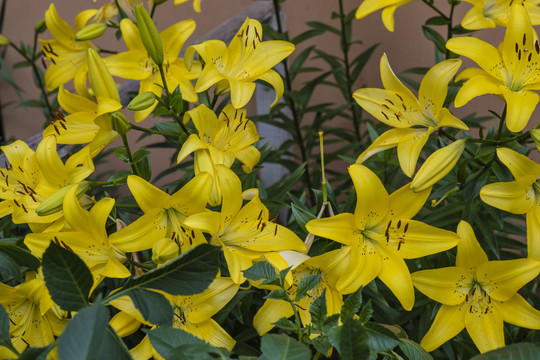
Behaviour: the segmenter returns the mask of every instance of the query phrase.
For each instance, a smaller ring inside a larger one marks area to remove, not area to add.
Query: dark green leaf
[[[342,360],[361,360],[368,359],[369,357],[368,336],[366,331],[359,322],[351,318],[344,320],[343,325],[334,331],[331,338],[331,343],[336,346]]]
[[[283,300],[287,301],[290,299],[288,293],[283,289],[278,289],[270,292],[265,298],[268,299]]]
[[[321,329],[327,317],[327,310],[326,297],[325,292],[326,294],[326,288],[321,295],[316,299],[314,301],[310,307],[309,311],[311,315],[311,319],[313,324],[315,324],[317,328]]]
[[[135,277],[129,279],[124,286],[123,290],[127,290],[135,288],[149,288],[164,291],[172,295],[182,295],[187,296],[203,292],[214,279],[219,268],[219,263],[220,247],[207,244],[201,244],[180,255],[180,256],[160,267],[149,271],[142,275]]]
[[[302,229],[306,232],[307,232],[305,225],[311,220],[315,219],[317,217],[310,212],[298,207],[293,203],[291,203],[291,208],[292,214],[295,220]]]
[[[81,360],[92,360],[96,358],[96,350],[101,344],[106,332],[109,318],[107,309],[102,305],[97,303],[83,309],[74,316],[67,324],[58,341],[58,356],[60,360],[76,359]]]
[[[448,25],[449,21],[448,19],[441,16],[437,16],[430,18],[424,23],[427,25]]]
[[[17,246],[11,244],[5,243],[0,243],[0,251],[9,256],[15,261],[18,265],[27,267],[31,270],[37,270],[41,264],[40,263],[39,259],[34,256],[28,251]]]
[[[267,360],[311,360],[311,352],[307,346],[298,342],[292,338],[283,334],[265,334],[261,340],[261,346],[262,356]]]
[[[150,341],[152,345],[160,355],[166,359],[171,358],[177,348],[187,345],[202,345],[206,344],[204,341],[189,333],[183,330],[167,326],[157,328],[149,332],[148,335]],[[178,357],[178,359],[183,358],[185,357]]]
[[[172,324],[174,313],[169,301],[161,294],[153,291],[139,288],[135,288],[127,292],[132,300],[134,305],[139,311],[144,318],[144,319],[153,324],[160,326],[171,326]]]
[[[358,290],[348,296],[344,303],[342,307],[340,316],[342,321],[353,317],[359,310],[362,304],[362,286]]]
[[[312,21],[310,22],[306,22],[307,25],[315,29],[319,30],[328,31],[333,33],[337,35],[339,35],[341,34],[340,30],[339,30],[336,28],[324,23],[316,21]]]
[[[37,100],[27,100],[19,103],[19,106],[26,107],[37,107],[39,108],[44,107],[46,106],[44,102]]]
[[[88,298],[90,290],[93,284],[93,278],[91,273],[87,266],[77,255],[52,242],[44,253],[42,259],[44,279],[52,299],[57,304],[63,309],[69,311],[77,311],[88,305]]]
[[[540,347],[538,344],[526,343],[518,343],[509,345],[502,348],[487,352],[483,354],[475,356],[470,360],[537,360],[540,353]]]
[[[316,36],[321,34],[324,33],[324,29],[311,29],[313,30],[308,30],[294,37],[291,41],[293,44],[297,45],[302,42]]]
[[[388,351],[394,348],[399,345],[400,341],[396,335],[392,331],[385,327],[379,324],[373,322],[369,322],[364,325],[368,333],[369,339],[370,348],[378,352]]]
[[[12,351],[15,350],[11,342],[11,339],[9,331],[10,327],[10,320],[9,315],[2,305],[0,305],[0,346],[4,346],[12,350]]]
[[[407,359],[412,360],[431,360],[434,358],[417,343],[407,339],[401,339],[400,342],[399,347],[403,352],[407,358]]]
[[[21,275],[21,270],[17,263],[9,256],[5,254],[0,252],[0,279],[4,282],[8,282],[13,281],[17,284],[24,281]]]
[[[289,268],[284,269],[279,272],[279,280],[281,285],[283,286],[285,283],[285,279],[287,275],[291,269],[291,267],[287,267]]]
[[[359,315],[359,321],[363,324],[367,323],[371,318],[373,313],[373,311],[371,303],[371,299],[368,300],[368,301],[362,308]]]
[[[166,121],[160,121],[162,122],[158,122],[154,123],[155,128],[160,131],[165,133],[169,133],[174,136],[179,136],[182,132],[182,131],[179,124],[174,122]]]
[[[46,360],[49,353],[54,347],[55,345],[56,344],[52,343],[48,345],[43,347],[27,347],[18,359],[19,360]]]
[[[297,325],[293,322],[284,317],[282,318],[281,318],[276,322],[272,324],[279,328],[288,331],[296,331],[297,329]]]
[[[297,288],[294,301],[298,301],[306,296],[308,291],[309,291],[315,288],[319,283],[320,277],[321,279],[322,274],[313,274],[305,276],[301,279],[297,287]]]
[[[133,358],[124,342],[112,328],[110,325],[107,325],[105,332],[97,349],[97,354],[92,358],[102,360],[129,360]]]
[[[270,280],[276,279],[277,276],[276,271],[272,265],[265,261],[261,261],[256,263],[247,269],[242,271],[245,277],[250,280],[254,281],[263,280],[261,279]]]
[[[436,31],[426,26],[422,26],[423,31],[426,38],[434,43],[438,51],[442,53],[446,53],[446,42],[442,36]]]

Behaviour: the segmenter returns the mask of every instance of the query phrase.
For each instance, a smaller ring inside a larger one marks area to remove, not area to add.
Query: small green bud
[[[63,208],[63,201],[66,194],[71,189],[75,186],[79,185],[76,192],[77,198],[80,199],[83,195],[89,188],[88,182],[84,181],[78,184],[72,184],[67,186],[60,189],[50,196],[43,202],[37,207],[36,212],[39,216],[44,216],[53,214],[62,210]]]
[[[143,44],[149,55],[158,66],[162,65],[164,60],[164,56],[162,42],[156,27],[150,16],[146,10],[142,5],[138,4],[135,8],[135,13],[137,21],[137,24]]]
[[[95,39],[99,37],[106,31],[107,27],[108,26],[104,23],[93,23],[86,26],[78,32],[77,32],[75,36],[75,40],[80,41],[84,41],[91,40]]]
[[[7,46],[11,45],[10,44],[10,40],[4,36],[0,34],[0,47]]]
[[[42,19],[35,25],[34,30],[37,34],[38,34],[42,33],[46,31],[47,27],[45,20],[46,19]]]
[[[131,125],[127,119],[120,111],[116,111],[110,115],[112,129],[121,135],[125,135],[130,129]]]
[[[135,111],[139,111],[147,109],[153,105],[155,105],[154,104],[156,100],[154,93],[150,92],[144,92],[139,94],[131,101],[127,107],[130,110]]]

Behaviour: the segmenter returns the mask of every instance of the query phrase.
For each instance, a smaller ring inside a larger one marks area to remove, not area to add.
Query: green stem
[[[170,101],[171,103],[172,96],[169,90],[166,80],[165,75],[162,64],[159,64],[158,66],[162,81],[164,89],[166,93],[167,99],[166,105],[169,111],[171,111],[175,120],[186,134],[190,133],[185,126],[182,119],[175,109],[173,109],[170,105]]]
[[[353,124],[355,132],[358,142],[362,141],[358,116],[355,107],[355,102],[353,98],[352,83],[350,71],[349,55],[349,51],[350,45],[347,41],[346,34],[345,15],[343,7],[343,0],[338,0],[339,6],[340,16],[341,36],[341,46],[343,54],[343,58],[345,67],[345,73],[347,89],[347,101],[350,105],[350,109],[352,113],[353,120]]]
[[[455,1],[451,0],[451,7],[450,14],[448,18],[447,33],[447,43],[453,36],[453,20],[454,10],[456,5]],[[446,49],[445,56],[446,60],[450,58],[451,51],[448,49]]]
[[[132,124],[131,123],[130,128],[138,131],[145,132],[151,134],[157,135],[161,135],[165,137],[177,137],[178,135],[179,134],[168,133],[152,129],[149,129]]]
[[[123,181],[127,179],[127,176],[123,176],[125,177],[120,177],[120,178],[108,181],[88,181],[86,182],[90,185],[88,186],[102,186],[113,185],[115,186],[122,181]]]
[[[132,170],[133,174],[139,176],[137,169],[133,163],[133,159],[132,155],[127,138],[125,134],[121,134],[121,136],[124,146],[125,146],[128,157],[128,160]]]
[[[445,14],[428,1],[426,0],[422,0],[422,2],[429,6],[432,9],[436,12],[442,17],[447,20],[450,20],[450,18]]]
[[[304,175],[305,183],[308,189],[308,195],[312,204],[316,204],[315,194],[311,191],[312,187],[310,169],[308,162],[309,159],[306,150],[300,124],[301,121],[298,114],[296,106],[289,94],[292,92],[292,87],[287,58],[285,58],[282,62],[284,70],[285,83],[286,87],[286,92],[284,98],[291,112],[293,120],[295,132],[294,134],[297,145],[299,146],[302,162],[306,164]],[[285,35],[286,40],[289,40],[288,35],[284,33],[281,22],[279,0],[273,0],[274,10],[277,24],[278,32]]]
[[[219,97],[219,95],[217,95],[214,91],[214,95],[211,103],[210,104],[211,106],[210,107],[213,111],[215,108],[216,104]]]
[[[507,108],[506,103],[503,110],[503,111],[500,117],[497,139],[500,139],[502,135],[503,126],[506,118]]]

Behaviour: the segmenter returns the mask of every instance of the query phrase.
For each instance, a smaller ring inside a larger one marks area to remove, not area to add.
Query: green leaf
[[[269,360],[311,360],[311,352],[307,346],[298,342],[292,338],[283,334],[265,334],[261,340],[261,344],[262,358]]]
[[[62,334],[58,340],[58,356],[60,360],[69,359],[88,360],[96,358],[96,349],[99,349],[107,329],[109,317],[107,309],[102,305],[97,303],[89,307],[84,308],[73,317],[67,324]]]
[[[436,16],[428,19],[425,23],[425,25],[448,25],[449,21],[448,19],[441,16]]]
[[[343,326],[335,329],[332,335],[333,335],[330,339],[333,344],[337,348],[342,360],[359,360],[368,359],[370,350],[368,346],[368,336],[366,331],[362,325],[357,321],[351,318],[344,320]]]
[[[326,294],[326,288],[321,295],[316,299],[314,301],[310,307],[309,311],[311,316],[312,323],[315,324],[318,329],[322,329],[325,321],[327,317],[327,310],[326,297],[325,292]]]
[[[281,318],[272,325],[274,325],[279,328],[288,331],[296,331],[297,329],[297,325],[293,322],[284,317]]]
[[[520,343],[516,344],[513,344],[494,350],[485,353],[480,355],[475,356],[470,360],[537,360],[540,352],[540,347],[538,344],[526,343]]]
[[[42,347],[28,347],[26,348],[18,359],[19,360],[46,360],[49,353],[54,347],[56,343],[50,343],[49,345]]]
[[[129,360],[133,358],[124,342],[112,328],[111,326],[107,324],[105,332],[97,349],[97,353],[92,359],[109,360]]]
[[[291,208],[292,214],[295,220],[302,229],[302,231],[303,229],[306,233],[307,231],[305,227],[307,223],[308,222],[316,218],[317,217],[310,212],[309,212],[297,206],[293,203],[291,203]]]
[[[337,35],[341,35],[341,31],[336,28],[324,23],[316,21],[309,21],[311,22],[306,22],[307,25],[317,30],[329,31]]]
[[[388,351],[394,348],[400,344],[400,340],[392,331],[385,327],[377,323],[369,322],[364,325],[367,331],[369,339],[370,348],[378,352]]]
[[[18,265],[27,267],[31,270],[37,270],[41,264],[38,258],[34,256],[28,251],[17,246],[11,244],[5,243],[0,243],[0,252],[4,253],[13,259]]]
[[[285,282],[285,279],[287,275],[291,269],[291,267],[287,267],[289,268],[284,269],[279,272],[279,280],[281,285],[284,286]]]
[[[0,346],[4,346],[10,349],[11,350],[16,352],[11,342],[11,339],[9,331],[10,327],[10,320],[9,315],[2,305],[0,305]]]
[[[3,253],[0,253],[0,280],[4,282],[14,281],[15,283],[12,285],[14,286],[19,283],[24,281],[21,274],[21,270],[17,263],[9,256]]]
[[[315,288],[319,283],[320,277],[321,279],[322,274],[313,274],[305,276],[301,279],[297,287],[297,288],[294,301],[298,301],[305,297],[307,294],[307,292]]]
[[[154,123],[154,127],[158,130],[162,132],[171,134],[171,136],[176,136],[181,135],[182,131],[179,124],[174,122],[166,121],[160,121],[162,122],[158,122]]]
[[[247,269],[242,271],[244,276],[248,279],[253,281],[264,280],[272,280],[277,278],[276,270],[274,268],[271,264],[265,261],[261,261],[256,263]]]
[[[287,292],[283,289],[278,289],[270,292],[265,298],[268,299],[272,299],[289,301],[291,299],[290,298]]]
[[[42,259],[44,279],[52,299],[57,304],[63,309],[69,311],[77,311],[88,305],[88,298],[90,290],[93,284],[93,278],[91,273],[87,266],[77,255],[72,252],[67,250],[53,242],[52,241],[44,253]]]
[[[144,318],[144,319],[153,324],[160,326],[168,326],[172,325],[174,313],[169,301],[161,294],[150,290],[135,288],[130,290],[127,294],[132,300],[134,305],[139,311]]]
[[[371,303],[371,299],[368,300],[368,301],[362,308],[359,315],[359,321],[363,324],[367,323],[371,318],[373,313],[373,309]]]
[[[221,247],[207,244],[201,244],[189,250],[173,260],[158,268],[151,270],[144,274],[136,277],[130,278],[124,285],[123,290],[129,290],[135,288],[149,288],[164,291],[172,295],[182,295],[187,296],[197,294],[203,292],[215,278],[219,268],[219,258]]]
[[[417,343],[407,339],[401,339],[400,342],[399,347],[403,352],[407,358],[407,359],[412,360],[433,360],[433,357]]]
[[[340,316],[342,321],[353,317],[359,310],[362,304],[362,291],[363,287],[360,287],[358,290],[348,296],[344,303],[342,307]]]
[[[446,53],[446,42],[442,36],[436,31],[426,26],[422,26],[423,31],[426,38],[434,43],[438,51],[442,53],[442,54]]]
[[[312,29],[304,32],[294,37],[291,41],[293,44],[297,45],[302,42],[316,36],[321,34],[324,33],[324,29]]]

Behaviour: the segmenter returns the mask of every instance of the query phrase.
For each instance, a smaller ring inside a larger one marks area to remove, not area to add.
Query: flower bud
[[[116,111],[110,115],[112,129],[121,135],[125,135],[130,129],[130,124],[126,117],[119,111]]]
[[[63,209],[63,204],[64,198],[69,190],[78,185],[78,187],[76,191],[76,195],[78,199],[82,197],[85,192],[90,188],[88,182],[84,181],[78,184],[72,184],[64,187],[58,190],[50,196],[43,202],[37,207],[36,212],[39,216],[44,216],[53,214]]]
[[[164,56],[162,42],[156,27],[150,16],[146,10],[142,5],[138,4],[135,8],[135,13],[137,21],[137,24],[143,44],[149,55],[158,66],[162,65],[164,60]]]
[[[172,259],[176,258],[178,256],[179,250],[178,246],[175,242],[168,238],[162,238],[155,243],[152,249],[152,261],[157,264],[161,265]]]
[[[428,157],[415,176],[412,181],[410,187],[413,191],[417,192],[422,191],[432,186],[450,172],[456,164],[465,148],[466,140],[464,139],[460,139],[449,145],[436,151]]]
[[[4,36],[0,34],[0,47],[6,46],[10,45],[10,40]]]
[[[103,61],[99,55],[94,49],[90,48],[87,53],[88,71],[89,71],[88,76],[91,87],[99,103],[100,98],[106,98],[114,100],[120,103],[120,99],[117,87],[115,82]]]
[[[84,41],[91,40],[95,39],[99,37],[106,31],[107,27],[108,26],[104,23],[93,23],[86,26],[78,32],[77,32],[75,36],[75,40],[80,41]]]
[[[38,34],[45,32],[47,29],[47,27],[45,19],[41,19],[36,25],[35,24],[34,31]]]
[[[144,92],[139,94],[131,101],[127,107],[130,110],[135,111],[139,111],[144,110],[149,108],[155,103],[156,99],[154,93],[150,92]]]

